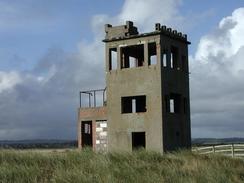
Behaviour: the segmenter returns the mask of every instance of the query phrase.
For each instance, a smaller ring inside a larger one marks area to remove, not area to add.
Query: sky
[[[228,137],[244,137],[244,44],[244,0],[221,1],[215,0],[196,1],[192,0],[119,0],[115,1],[109,0],[20,0],[0,0],[0,140],[45,139],[76,139],[77,109],[79,105],[78,92],[82,90],[101,88],[105,87],[104,56],[104,44],[100,41],[105,37],[104,24],[109,23],[113,25],[124,24],[126,20],[132,20],[138,28],[140,33],[153,30],[156,21],[188,34],[188,38],[192,43],[189,47],[191,110],[192,138],[205,137],[221,138]]]

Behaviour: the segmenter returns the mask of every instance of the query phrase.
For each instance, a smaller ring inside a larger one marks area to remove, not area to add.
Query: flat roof
[[[177,33],[176,31],[172,31],[171,29],[164,29],[166,30],[155,31],[147,33],[138,34],[136,35],[132,35],[120,37],[114,37],[110,39],[105,39],[101,41],[106,42],[110,42],[122,40],[132,39],[142,37],[146,37],[154,35],[164,35],[179,41],[183,42],[187,44],[191,44],[191,42],[187,41],[187,36],[186,34],[182,35],[181,33]]]

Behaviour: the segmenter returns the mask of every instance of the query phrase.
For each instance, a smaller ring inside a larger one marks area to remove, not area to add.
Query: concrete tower
[[[106,47],[106,94],[103,94],[103,99],[106,98],[101,107],[83,108],[79,108],[78,134],[81,147],[82,129],[82,121],[86,123],[91,118],[95,126],[100,121],[106,122],[106,147],[110,151],[130,151],[142,147],[146,149],[161,152],[173,150],[180,148],[189,148],[191,144],[190,112],[189,91],[188,50],[188,45],[187,36],[181,33],[161,25],[159,23],[155,24],[155,30],[148,33],[139,34],[137,28],[133,24],[133,22],[127,21],[125,25],[119,26],[105,25],[106,36],[104,40]],[[102,143],[94,140],[93,147]],[[99,135],[91,137],[96,140]],[[99,111],[97,113],[91,112],[95,110]],[[93,127],[95,135],[97,130]],[[94,115],[99,117],[94,120]],[[84,119],[84,111],[87,115]],[[100,112],[104,116],[99,116]]]

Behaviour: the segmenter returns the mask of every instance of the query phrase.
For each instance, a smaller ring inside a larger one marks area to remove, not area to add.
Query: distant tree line
[[[73,148],[77,147],[77,141],[75,140],[35,140],[29,140],[25,141],[0,141],[0,148],[5,149],[39,149],[37,148],[46,149],[52,149],[69,148]]]

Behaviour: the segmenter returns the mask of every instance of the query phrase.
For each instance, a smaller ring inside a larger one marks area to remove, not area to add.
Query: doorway
[[[141,148],[145,148],[146,147],[145,138],[145,132],[132,132],[132,150],[136,150]]]
[[[82,143],[82,147],[88,146],[92,147],[93,143],[92,142],[92,121],[82,121],[81,126],[82,124],[81,128],[82,140],[81,139]]]

